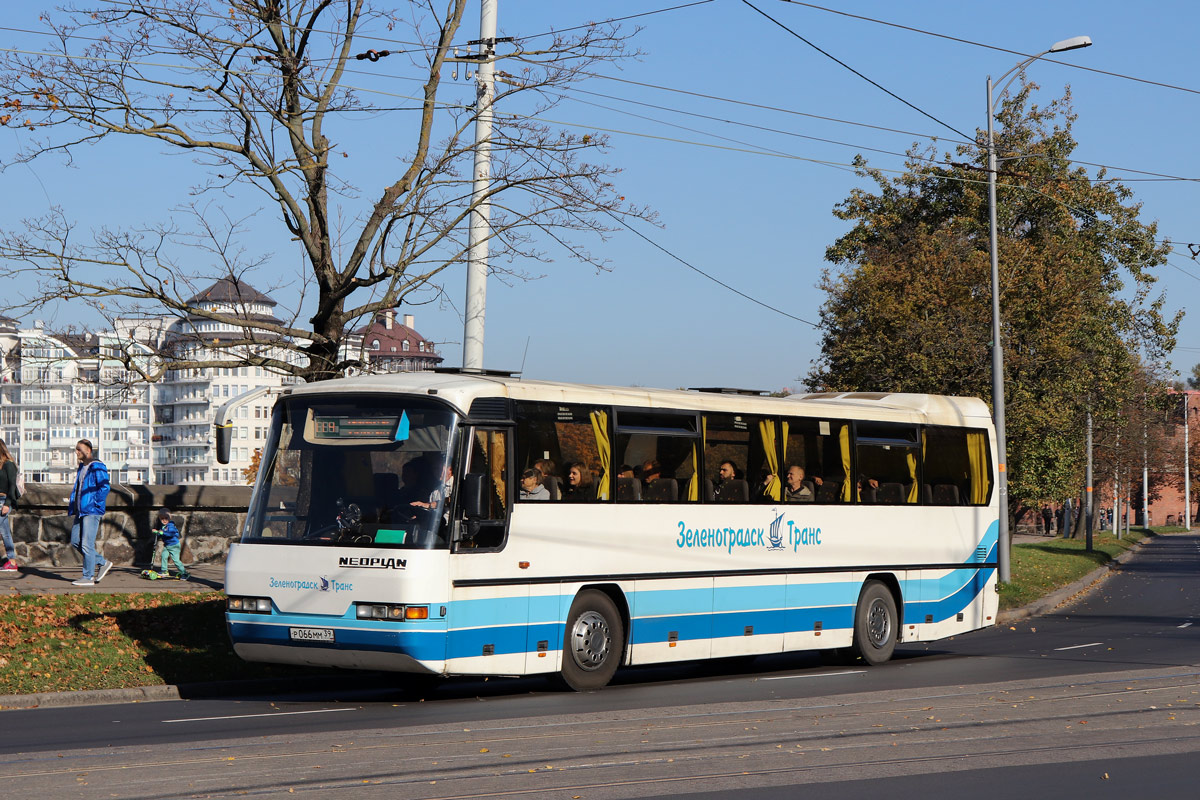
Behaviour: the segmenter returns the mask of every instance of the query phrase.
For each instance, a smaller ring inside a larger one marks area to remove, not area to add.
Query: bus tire
[[[585,590],[576,597],[568,614],[564,637],[561,677],[568,687],[577,691],[602,688],[609,683],[620,663],[624,648],[624,630],[621,616],[612,600],[605,593],[595,590]]]
[[[853,644],[853,653],[872,667],[890,660],[895,647],[898,627],[898,618],[895,599],[886,586],[878,581],[872,580],[863,585],[855,614]]]

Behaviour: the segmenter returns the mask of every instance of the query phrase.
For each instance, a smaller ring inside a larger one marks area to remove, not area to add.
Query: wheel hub
[[[885,646],[891,637],[891,624],[890,615],[885,603],[880,599],[875,599],[871,604],[868,612],[866,629],[871,644],[878,648]]]
[[[608,656],[611,646],[611,631],[603,616],[593,611],[587,611],[576,620],[571,633],[572,653],[577,664],[585,670],[594,670],[602,666]]]

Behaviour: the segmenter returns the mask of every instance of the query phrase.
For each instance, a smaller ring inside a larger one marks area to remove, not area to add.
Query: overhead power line
[[[1017,56],[1021,58],[1027,58],[1033,55],[1016,50],[993,45],[866,16],[854,14],[843,11],[796,0],[781,0],[784,2],[825,12],[934,37]],[[1155,86],[1200,95],[1200,89],[1192,88],[1086,66],[1071,62],[1065,62],[1055,59],[1042,57],[1038,61],[1052,63],[1070,68]]]
[[[955,133],[967,140],[974,141],[974,137],[967,134],[905,99],[821,48],[781,22],[746,0],[742,0],[743,3],[779,27],[825,56],[905,105]]]

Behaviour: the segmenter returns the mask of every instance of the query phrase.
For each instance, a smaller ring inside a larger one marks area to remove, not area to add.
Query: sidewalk
[[[0,596],[46,594],[163,592],[203,592],[224,590],[225,565],[201,563],[189,566],[191,581],[163,580],[152,581],[141,577],[142,566],[113,566],[103,581],[93,586],[83,587],[72,586],[72,582],[81,576],[81,569],[77,567],[63,568],[39,566],[23,566],[16,572],[0,572]]]

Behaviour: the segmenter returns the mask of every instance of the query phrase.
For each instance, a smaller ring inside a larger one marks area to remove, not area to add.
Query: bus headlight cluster
[[[356,603],[356,615],[358,619],[375,619],[399,621],[404,620],[423,620],[428,618],[428,606]]]
[[[271,600],[267,598],[243,597],[236,597],[230,596],[227,602],[227,609],[231,611],[245,613],[264,613],[269,614],[271,611]]]

